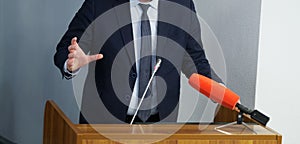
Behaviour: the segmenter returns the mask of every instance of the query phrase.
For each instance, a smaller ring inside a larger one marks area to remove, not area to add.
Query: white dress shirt
[[[138,4],[140,3],[145,4],[149,4],[150,6],[147,12],[147,14],[149,18],[151,30],[152,51],[152,55],[156,55],[157,37],[157,29],[158,9],[158,4],[159,0],[153,0],[150,2],[143,3],[138,0],[130,0],[130,9],[132,21],[133,35],[135,54],[137,76],[138,76],[135,83],[132,96],[127,114],[130,115],[134,115],[135,112],[138,105],[139,77],[139,63],[141,44],[141,20],[142,12],[143,12],[141,8]],[[153,95],[156,95],[156,90],[155,88],[156,86],[154,82],[152,85],[152,91]],[[152,98],[152,104],[156,105],[157,101],[157,97],[153,97],[155,98]],[[157,113],[157,109],[152,109],[151,114],[153,114]],[[152,65],[155,65],[155,63],[152,62]],[[155,81],[155,79],[152,80]]]

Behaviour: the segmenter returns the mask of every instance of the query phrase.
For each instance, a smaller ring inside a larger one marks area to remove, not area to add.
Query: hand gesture
[[[99,60],[103,58],[103,55],[101,54],[90,55],[86,55],[80,47],[77,42],[77,37],[75,37],[71,40],[71,44],[68,48],[69,52],[67,63],[67,69],[72,72],[73,71],[75,71],[89,63],[95,61]]]

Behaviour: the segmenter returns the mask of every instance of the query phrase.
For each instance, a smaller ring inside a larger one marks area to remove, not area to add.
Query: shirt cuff
[[[67,79],[70,79],[74,77],[79,73],[80,69],[77,70],[73,72],[70,72],[67,68],[67,61],[69,60],[66,60],[64,64],[64,69],[65,75],[63,76]]]

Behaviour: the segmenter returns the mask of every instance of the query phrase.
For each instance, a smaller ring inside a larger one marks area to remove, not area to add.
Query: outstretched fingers
[[[103,55],[101,54],[94,54],[96,55],[92,55],[88,56],[88,61],[91,62],[99,60],[103,58]]]

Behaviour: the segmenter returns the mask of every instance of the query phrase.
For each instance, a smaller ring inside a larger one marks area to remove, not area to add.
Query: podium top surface
[[[276,139],[280,135],[271,129],[254,124],[250,124],[248,128],[243,125],[232,125],[225,128],[221,128],[221,130],[226,132],[230,132],[230,134],[221,132],[215,129],[217,127],[221,125],[213,124],[209,125],[203,124],[155,124],[143,125],[109,124],[101,124],[85,125],[79,124],[81,125],[75,125],[78,131],[78,133],[87,134],[99,137],[100,136],[108,137],[129,138],[138,136],[141,138],[151,138],[165,136],[170,136],[169,139],[172,139],[172,137],[183,137],[187,139],[212,137],[216,139],[228,138],[237,139],[243,139],[247,138],[252,139],[255,137],[255,139]]]

